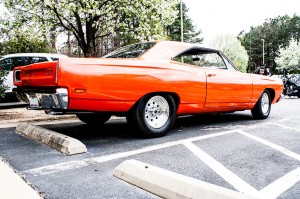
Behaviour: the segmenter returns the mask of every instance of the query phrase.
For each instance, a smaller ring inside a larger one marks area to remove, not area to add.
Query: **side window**
[[[219,69],[227,69],[226,64],[225,64],[223,59],[218,53],[214,52],[207,51],[203,50],[204,49],[198,51],[194,49],[193,50],[185,52],[184,53],[173,58],[173,60],[184,63],[189,64],[196,66],[203,67],[207,67]]]
[[[7,70],[9,70],[10,71],[14,69],[14,67],[20,66],[24,65],[22,63],[22,58],[20,57],[11,57],[13,58],[8,58],[1,60],[1,66]]]
[[[52,61],[56,61],[60,59],[57,57],[51,57]]]
[[[24,58],[25,60],[25,64],[23,65],[27,65],[35,63],[43,62],[48,61],[46,57],[26,57]]]

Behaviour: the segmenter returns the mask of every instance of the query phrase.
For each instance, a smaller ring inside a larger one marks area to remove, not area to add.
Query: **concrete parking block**
[[[196,199],[196,198],[207,199],[252,199],[257,197],[248,195],[235,191],[205,182],[189,177],[166,170],[135,160],[126,160],[117,167],[115,169],[113,175],[118,178],[143,189],[154,194],[164,198]]]
[[[46,144],[50,146],[67,155],[71,155],[83,153],[87,152],[87,148],[86,147],[83,143],[78,140],[73,138],[53,131],[34,125],[27,123],[20,123],[16,128],[16,132],[33,139]]]

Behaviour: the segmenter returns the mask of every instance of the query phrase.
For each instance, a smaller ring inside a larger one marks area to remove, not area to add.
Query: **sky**
[[[189,9],[188,15],[192,20],[197,29],[202,29],[202,35],[204,38],[204,44],[207,43],[216,36],[222,34],[231,34],[236,35],[243,31],[249,32],[251,26],[255,27],[264,23],[265,19],[272,18],[276,18],[287,14],[291,17],[295,14],[299,16],[300,14],[300,0],[204,0],[183,0]]]

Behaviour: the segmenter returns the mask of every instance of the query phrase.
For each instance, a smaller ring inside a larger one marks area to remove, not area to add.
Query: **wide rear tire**
[[[87,124],[94,125],[96,125],[103,124],[109,120],[111,116],[110,114],[100,113],[79,113],[75,115],[83,122]]]
[[[174,99],[171,95],[167,94],[150,94],[152,95],[147,95],[142,98],[133,108],[127,116],[127,120],[130,125],[141,132],[143,136],[148,137],[160,137],[166,135],[173,125],[175,121],[176,117],[176,111],[177,107]]]
[[[265,90],[262,94],[257,102],[251,111],[252,115],[255,119],[265,119],[269,116],[271,109],[271,100],[269,91]]]

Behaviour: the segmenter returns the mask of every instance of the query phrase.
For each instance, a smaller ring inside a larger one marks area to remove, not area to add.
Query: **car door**
[[[233,65],[221,52],[217,50],[200,47],[194,47],[184,51],[175,57],[174,56],[173,60],[201,68],[201,71],[205,71],[206,81],[206,94],[204,106],[206,108],[214,108],[217,110],[223,109],[220,107],[225,107],[224,111],[225,110],[239,110],[231,107],[242,107],[246,106],[250,103],[252,96],[252,90],[253,88],[251,76],[247,74],[239,72]],[[226,109],[226,107],[230,107],[229,109]]]
[[[252,92],[253,87],[252,80],[250,75],[246,73],[242,73],[234,69],[234,68],[228,60],[220,54],[214,54],[215,58],[210,58],[211,63],[218,63],[217,66],[211,66],[207,69],[206,73],[207,83],[207,93],[205,107],[242,107],[246,106],[250,103],[252,96]],[[212,60],[217,58],[217,61]]]
[[[252,80],[249,74],[238,72],[240,71],[234,71],[218,69],[208,69],[206,73],[207,83],[207,93],[205,107],[222,107],[243,106],[247,106],[251,100],[252,96]]]

